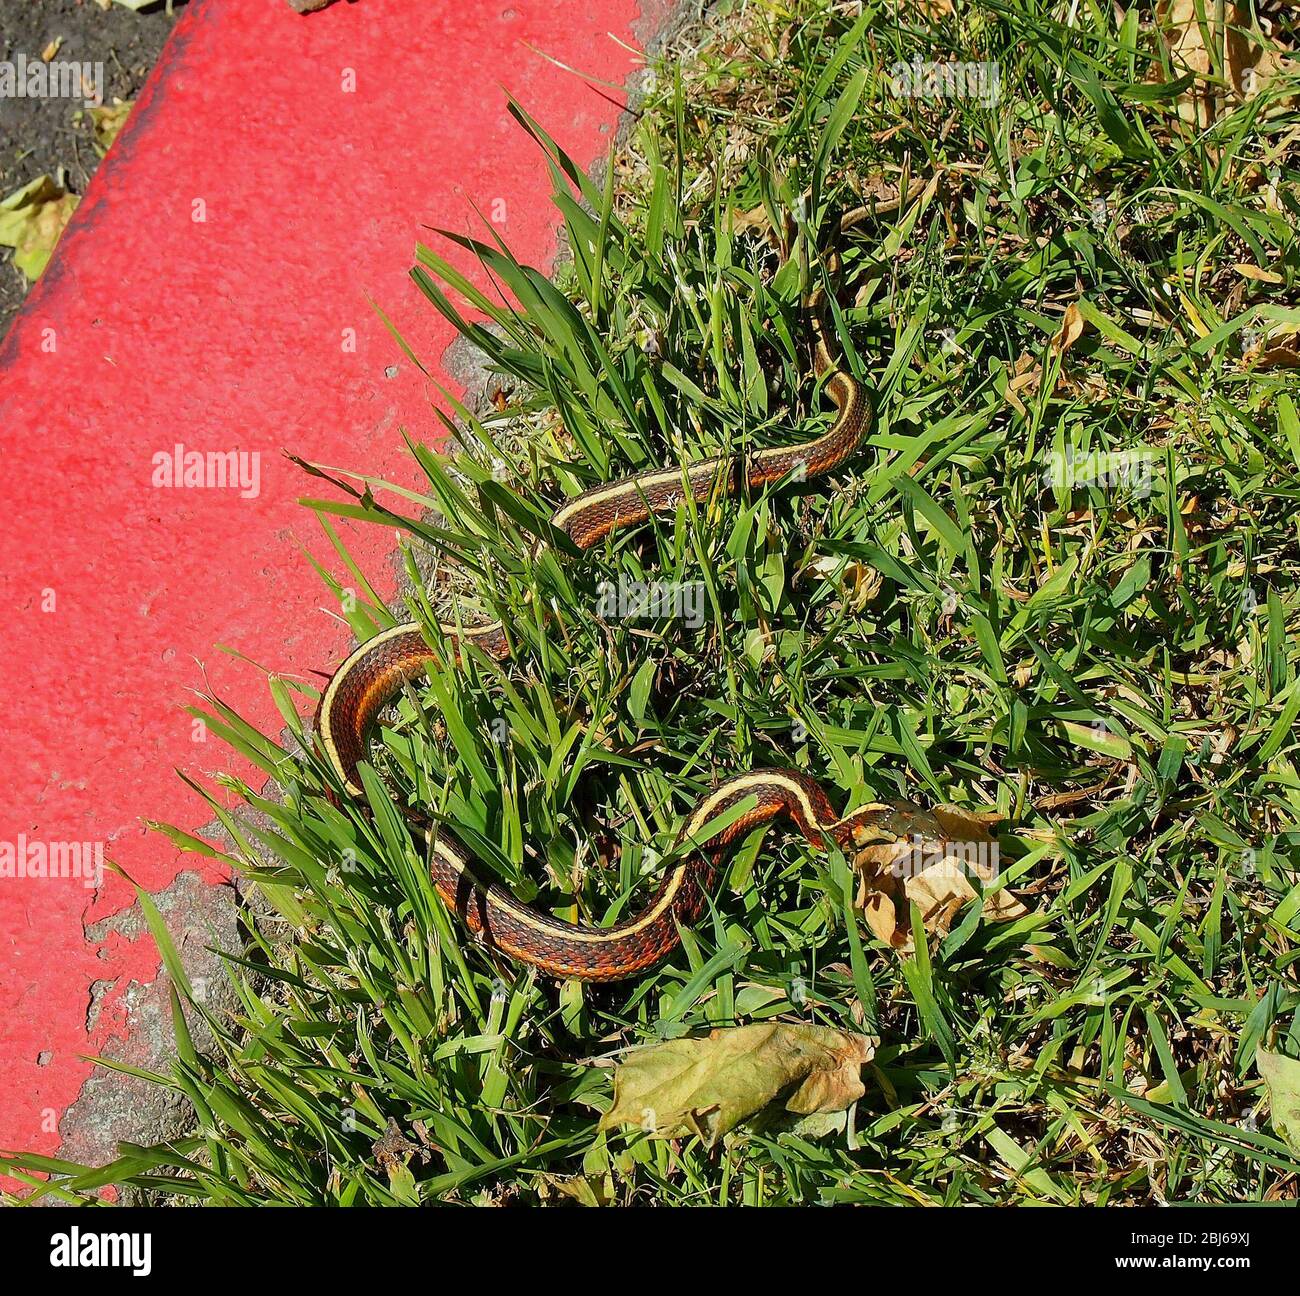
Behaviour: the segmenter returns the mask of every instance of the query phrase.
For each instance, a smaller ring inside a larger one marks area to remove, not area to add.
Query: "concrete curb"
[[[59,1122],[61,1158],[96,1166],[112,1159],[120,1142],[152,1143],[181,1135],[191,1119],[187,1103],[170,1089],[97,1067]],[[247,896],[234,884],[212,886],[189,870],[151,896],[165,918],[192,984],[206,988],[205,1006],[219,1018],[232,1010],[235,998],[219,951],[238,951],[240,925],[267,919],[268,914],[250,915]],[[125,1020],[123,1037],[102,1051],[107,1059],[165,1075],[174,1052],[169,979],[159,966],[153,980],[132,978],[116,1003]],[[654,53],[701,10],[700,4],[681,0],[643,0],[641,16],[629,25],[642,49]],[[451,382],[464,388],[467,404],[482,407],[487,401],[488,376],[481,353],[460,338],[444,351],[439,364]],[[137,906],[85,927],[87,941],[101,942],[110,936],[136,941],[148,931]],[[632,125],[645,73],[638,69],[627,80],[628,109],[619,115],[616,138],[621,141]],[[87,1007],[88,1029],[93,1027],[110,982],[95,982]],[[201,1021],[190,1015],[190,1026],[200,1051],[211,1047],[212,1039]],[[229,839],[216,822],[198,833],[217,844]],[[396,552],[391,558],[399,587],[406,577]],[[604,155],[590,168],[595,177],[604,174]],[[166,55],[155,76],[166,76]],[[255,816],[240,811],[240,820],[251,823]],[[276,789],[268,785],[263,795],[276,795]]]

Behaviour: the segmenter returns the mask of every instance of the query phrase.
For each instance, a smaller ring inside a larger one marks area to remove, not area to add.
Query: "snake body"
[[[784,815],[817,847],[829,840],[847,849],[860,811],[839,820],[820,786],[807,775],[789,768],[742,773],[717,785],[702,798],[683,827],[680,840],[693,841],[710,822],[744,804],[740,816],[711,838],[706,850],[694,849],[667,874],[642,911],[609,927],[597,928],[560,920],[519,902],[506,887],[477,880],[472,856],[448,832],[425,825],[432,882],[473,935],[489,946],[555,976],[608,982],[634,976],[661,961],[679,942],[679,925],[692,925],[703,911],[726,850],[753,827]],[[649,470],[588,490],[555,510],[550,522],[583,551],[613,532],[638,525],[654,515],[674,510],[688,495],[697,502],[782,481],[794,474],[807,481],[829,474],[857,449],[870,423],[870,409],[863,387],[836,363],[821,314],[822,290],[819,285],[805,301],[813,336],[813,369],[838,412],[824,436],[792,446],[761,450],[742,459],[715,455],[683,468]],[[357,766],[365,758],[369,730],[384,707],[437,657],[415,622],[388,629],[359,646],[332,675],[318,706],[315,724],[326,754],[350,795],[362,795]],[[509,640],[502,622],[472,627],[440,626],[455,654],[465,642],[498,661],[509,656]],[[857,212],[840,223],[846,229]]]

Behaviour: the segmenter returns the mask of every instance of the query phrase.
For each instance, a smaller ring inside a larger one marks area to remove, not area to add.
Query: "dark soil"
[[[132,99],[138,93],[173,28],[174,17],[163,0],[138,13],[114,3],[105,11],[93,0],[0,0],[0,60],[16,62],[20,53],[33,63],[53,40],[61,39],[56,59],[103,64],[104,103]],[[65,169],[64,185],[73,192],[82,193],[100,159],[94,149],[82,99],[0,98],[0,198],[44,173],[57,177],[60,167]],[[12,266],[10,249],[0,249],[0,339],[28,290],[26,278]]]

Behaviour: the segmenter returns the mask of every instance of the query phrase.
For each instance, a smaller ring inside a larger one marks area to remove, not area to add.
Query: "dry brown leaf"
[[[878,940],[903,953],[911,952],[910,903],[916,903],[927,932],[946,936],[958,911],[979,895],[969,879],[973,873],[985,888],[997,879],[996,842],[989,829],[1001,816],[977,813],[955,806],[940,806],[928,811],[911,804],[877,808],[853,862],[860,875],[855,903]],[[999,891],[985,897],[982,912],[991,921],[1007,921],[1024,916],[1029,910],[1009,892]],[[866,843],[868,832],[878,839]]]
[[[900,930],[893,898],[882,889],[874,886],[866,886],[864,878],[857,903],[874,935],[883,943],[899,950],[910,950],[911,942],[910,933],[906,928]]]
[[[874,174],[856,182],[857,202],[871,214],[886,215],[889,211],[908,207],[932,185],[937,177],[931,177],[929,181],[924,177],[913,178],[904,188],[902,177],[892,180],[882,174]]]
[[[390,1118],[384,1134],[372,1144],[371,1151],[377,1165],[386,1171],[391,1184],[410,1177],[409,1164],[414,1157],[421,1165],[429,1161],[429,1153],[417,1144],[407,1139],[394,1119]]]
[[[1108,780],[1103,780],[1085,788],[1049,794],[1036,799],[1033,803],[1035,808],[1040,811],[1049,811],[1087,800],[1101,793],[1108,785]]]
[[[1041,367],[1028,354],[1022,354],[1016,362],[1006,389],[1006,400],[1024,417],[1027,413],[1027,409],[1020,397],[1021,391],[1031,395],[1037,392],[1041,377]]]
[[[1057,355],[1063,355],[1083,334],[1087,326],[1078,304],[1072,302],[1067,308],[1058,331],[1051,341],[1051,348]]]
[[[969,863],[946,858],[905,883],[908,899],[917,904],[927,931],[941,935],[947,934],[958,911],[979,894],[969,880],[969,871],[973,871],[986,886],[995,880],[995,870],[987,865]],[[1014,896],[1004,890],[995,892],[983,900],[983,916],[991,921],[1010,921],[1024,916],[1029,912],[1026,906]]]
[[[1215,27],[1213,6],[1201,6],[1208,19],[1203,28],[1197,18],[1197,0],[1158,0],[1157,19],[1170,54],[1171,67],[1175,78],[1192,73],[1196,80],[1178,99],[1178,115],[1202,129],[1237,105],[1258,95],[1282,71],[1285,61],[1253,25],[1248,6],[1231,3],[1224,4],[1222,27]],[[1226,74],[1227,86],[1213,82],[1216,61]]]
[[[732,214],[732,233],[738,234],[750,229],[766,232],[770,230],[770,222],[767,210],[764,205],[760,204],[746,212],[734,210]]]
[[[1284,324],[1262,334],[1259,340],[1244,352],[1242,358],[1243,368],[1300,368],[1300,325]]]
[[[1043,376],[1042,366],[1035,357],[1023,352],[1015,363],[1006,389],[1005,398],[1023,417],[1028,412],[1021,395],[1033,396],[1039,391]],[[1076,343],[1086,330],[1087,324],[1077,303],[1070,303],[1063,314],[1060,326],[1049,342],[1050,350],[1058,356],[1062,356]],[[1055,391],[1063,386],[1070,386],[1063,373],[1057,375]]]

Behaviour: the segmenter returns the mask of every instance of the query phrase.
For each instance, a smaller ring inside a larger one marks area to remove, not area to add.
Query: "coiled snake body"
[[[630,977],[657,964],[679,943],[679,924],[691,925],[703,911],[726,850],[756,825],[787,815],[811,843],[820,847],[828,839],[847,849],[860,811],[838,820],[822,788],[811,777],[790,768],[739,773],[702,797],[682,830],[681,840],[695,840],[706,825],[743,803],[747,808],[701,849],[692,851],[666,875],[642,911],[605,929],[567,922],[520,903],[505,886],[478,882],[470,854],[446,832],[426,826],[431,876],[438,892],[474,935],[492,947],[555,976],[607,982]],[[838,366],[827,341],[821,310],[823,292],[819,285],[805,301],[814,340],[814,372],[838,413],[825,435],[798,445],[761,450],[740,461],[720,456],[701,460],[685,469],[650,470],[587,491],[557,508],[550,521],[581,549],[586,550],[610,533],[676,508],[688,493],[697,501],[775,483],[796,473],[802,481],[826,475],[857,449],[871,420],[868,402],[861,385]],[[437,657],[416,623],[395,626],[360,645],[335,672],[320,699],[315,725],[327,756],[351,795],[362,795],[357,765],[365,758],[368,731],[384,707]],[[440,627],[453,645],[467,641],[497,661],[509,656],[509,641],[501,622],[470,628]],[[840,221],[844,230],[868,212],[860,208]]]

